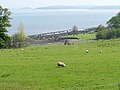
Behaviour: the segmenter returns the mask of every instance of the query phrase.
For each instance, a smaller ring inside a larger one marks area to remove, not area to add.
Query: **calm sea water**
[[[97,26],[101,24],[105,25],[105,24],[112,16],[116,15],[119,11],[120,10],[92,10],[86,9],[64,10],[65,9],[57,10],[47,10],[29,9],[12,9],[12,18],[13,18],[11,22],[12,26],[13,27],[9,28],[9,32],[7,32],[11,35],[17,32],[18,30],[18,25],[21,21],[24,25],[26,34],[29,35],[38,34],[48,32],[59,31],[68,29],[72,28],[73,25],[75,25],[80,28],[83,29],[91,27],[93,27]]]

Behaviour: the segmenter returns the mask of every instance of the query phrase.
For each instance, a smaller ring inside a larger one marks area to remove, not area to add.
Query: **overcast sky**
[[[38,7],[45,6],[60,5],[120,5],[120,0],[0,0],[0,5],[4,6],[3,7],[11,8],[15,8],[30,7]]]

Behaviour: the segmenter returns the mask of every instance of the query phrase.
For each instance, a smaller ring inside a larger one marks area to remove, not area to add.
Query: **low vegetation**
[[[120,38],[120,29],[119,28],[115,29],[117,28],[104,28],[100,27],[98,28],[99,30],[97,34],[96,33],[96,38],[99,39],[113,39]],[[101,28],[102,28],[102,29],[101,30]]]
[[[90,40],[94,39],[92,40],[96,39],[96,34],[79,34],[74,36],[76,37],[86,41]]]
[[[27,42],[26,43],[27,36],[24,31],[24,27],[23,23],[20,23],[18,27],[18,32],[13,35],[12,34],[11,47],[18,48],[25,46],[26,46]]]

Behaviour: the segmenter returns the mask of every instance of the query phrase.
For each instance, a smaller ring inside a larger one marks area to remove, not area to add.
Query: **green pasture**
[[[22,48],[25,50],[19,49],[6,49],[8,50],[2,49],[0,51],[0,90],[119,90],[118,83],[119,81],[120,83],[120,41],[119,39],[117,40],[113,40],[101,41],[93,42],[79,43],[79,45],[52,45],[36,47],[30,47]],[[57,67],[57,62],[58,62],[61,61],[65,63],[67,67]],[[86,50],[89,50],[89,53],[86,53]],[[100,50],[102,50],[102,53],[100,53]],[[83,36],[81,36],[85,38],[87,37]]]
[[[96,34],[79,34],[74,36],[75,37],[77,37],[84,40],[88,40],[95,39],[96,38]]]

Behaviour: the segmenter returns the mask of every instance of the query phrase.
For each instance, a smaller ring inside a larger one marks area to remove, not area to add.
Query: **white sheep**
[[[22,51],[25,49],[21,48]]]
[[[87,53],[90,51],[86,50],[86,54]]]
[[[58,62],[57,65],[59,67],[65,67],[66,65],[62,62]]]
[[[100,53],[102,53],[102,50],[100,50]]]

